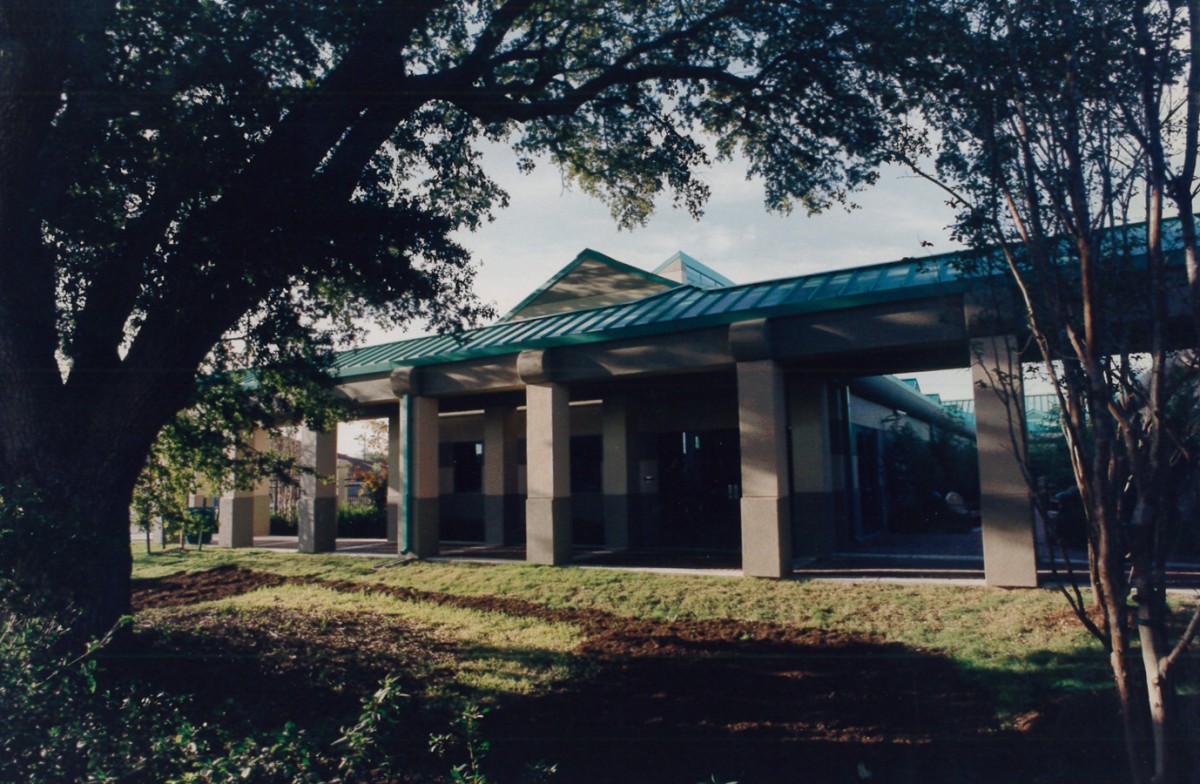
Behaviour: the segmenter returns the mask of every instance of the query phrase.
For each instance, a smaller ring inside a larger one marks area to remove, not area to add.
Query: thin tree
[[[1080,0],[987,1],[962,9],[947,3],[947,12],[959,14],[961,35],[943,40],[940,74],[912,131],[897,148],[897,157],[945,189],[962,213],[957,228],[960,238],[981,250],[968,271],[1006,279],[1028,337],[1021,356],[1036,360],[1057,396],[1062,432],[1087,520],[1088,577],[1097,610],[1091,613],[1070,560],[1058,559],[1067,578],[1063,591],[1082,624],[1099,640],[1108,657],[1119,699],[1133,781],[1163,783],[1178,779],[1183,742],[1175,708],[1180,660],[1200,628],[1200,609],[1185,626],[1175,625],[1167,600],[1165,570],[1174,531],[1195,521],[1181,518],[1179,483],[1194,482],[1193,453],[1188,417],[1172,416],[1171,402],[1196,383],[1182,346],[1200,346],[1200,309],[1193,210],[1200,80],[1200,16],[1196,2]],[[1019,372],[993,380],[1010,402],[1019,406]],[[1031,497],[1039,500],[1035,476],[1025,466]],[[1019,411],[1014,410],[1014,432],[1023,428]]]

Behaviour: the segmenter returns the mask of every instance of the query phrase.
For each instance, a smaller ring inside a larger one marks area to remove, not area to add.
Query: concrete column
[[[255,536],[269,535],[270,516],[269,482],[265,479],[254,488],[247,490],[232,490],[223,495],[218,501],[220,526],[217,537],[218,546],[236,548],[252,547]],[[265,430],[255,429],[243,451],[267,451],[270,447],[268,434]]]
[[[398,553],[403,553],[407,544],[406,538],[402,534],[402,524],[406,519],[407,485],[407,467],[405,463],[407,436],[407,397],[401,399],[388,415],[388,445],[387,531],[388,543],[396,543]]]
[[[1036,552],[1029,491],[1021,467],[1024,456],[1025,442],[1020,407],[1024,405],[1021,369],[1015,338],[1010,335],[971,340],[972,368],[979,463],[985,578],[988,585],[1007,587],[1033,587],[1037,585]]]
[[[301,492],[298,510],[298,550],[303,553],[329,552],[336,549],[337,527],[337,429],[336,424],[331,430],[318,432],[305,427],[300,431],[300,462],[313,469],[315,474],[303,474],[300,481]]]
[[[527,495],[526,506],[527,560],[532,563],[557,565],[570,561],[571,546],[569,431],[568,389],[559,383],[527,384]]]
[[[620,395],[603,400],[602,424],[603,459],[602,464],[602,484],[604,512],[604,543],[607,548],[615,550],[628,550],[631,507],[631,487],[629,421],[628,400]]]
[[[502,546],[504,541],[506,496],[515,491],[516,479],[516,452],[517,442],[514,425],[515,411],[507,408],[487,408],[484,414],[483,479],[484,509],[484,540],[487,545]]]
[[[408,528],[412,540],[407,543],[409,552],[423,558],[437,555],[439,551],[439,404],[437,398],[418,396],[408,398],[409,414],[408,460],[410,469],[408,512],[410,516]]]
[[[738,402],[742,484],[741,515],[743,573],[748,576],[780,578],[791,572],[792,547],[788,489],[786,438],[786,407],[782,372],[773,360],[764,359],[737,363]]]
[[[808,556],[828,555],[834,551],[836,539],[835,522],[837,468],[833,458],[833,439],[830,396],[827,384],[817,381],[806,381],[793,384],[788,389],[792,455],[792,504],[794,524],[794,548],[797,554]]]

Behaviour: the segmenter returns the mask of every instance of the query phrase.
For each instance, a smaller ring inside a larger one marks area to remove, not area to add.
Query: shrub
[[[160,766],[156,738],[168,737],[183,723],[175,702],[162,695],[114,694],[97,688],[93,654],[106,640],[82,646],[73,644],[68,625],[60,619],[23,613],[6,606],[0,626],[0,715],[6,716],[0,732],[0,781],[63,782],[130,777],[149,780],[163,779],[152,772]]]
[[[278,512],[270,513],[269,533],[274,536],[281,536],[296,535],[298,526],[297,514],[293,511],[284,513]]]
[[[386,510],[370,505],[343,505],[338,508],[337,528],[339,537],[356,538],[381,538],[386,536]]]
[[[212,724],[194,724],[185,715],[186,701],[163,694],[139,694],[136,689],[102,688],[97,681],[94,655],[109,639],[81,646],[73,640],[67,620],[30,613],[19,605],[11,588],[0,595],[4,610],[0,626],[0,761],[0,780],[33,784],[93,781],[163,782],[167,784],[232,784],[236,782],[317,784],[324,781],[348,783],[374,781],[391,770],[396,761],[382,750],[389,746],[402,693],[390,679],[364,701],[361,715],[335,742],[322,746],[293,724],[254,736],[237,736],[223,727],[220,715]]]

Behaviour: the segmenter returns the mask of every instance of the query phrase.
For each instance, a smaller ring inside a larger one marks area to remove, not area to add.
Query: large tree
[[[962,211],[958,235],[983,251],[969,269],[1004,280],[1003,295],[1013,294],[1028,342],[1012,360],[1034,359],[1057,396],[1071,469],[1087,520],[1088,563],[1079,576],[1064,557],[1055,559],[1066,576],[1064,591],[1081,620],[1108,655],[1121,708],[1133,781],[1165,783],[1181,777],[1181,751],[1190,745],[1175,706],[1182,656],[1200,628],[1200,610],[1185,624],[1175,624],[1167,599],[1166,564],[1182,534],[1194,536],[1196,523],[1183,499],[1196,489],[1195,355],[1178,350],[1199,345],[1200,297],[1194,206],[1200,102],[1200,2],[1189,0],[982,0],[970,4],[946,3],[947,12],[961,14],[954,34],[940,40],[938,76],[897,156],[945,188]],[[1020,373],[1000,374],[992,382],[1012,404],[1014,445],[1020,453]],[[1026,470],[1032,498],[1039,498],[1034,472]],[[1079,582],[1091,583],[1093,601],[1087,602]]]
[[[710,155],[740,152],[763,180],[772,207],[820,209],[869,181],[899,97],[888,77],[909,61],[886,45],[922,21],[910,4],[743,0],[417,0],[81,0],[68,4],[1,0],[0,10],[0,557],[6,574],[82,605],[91,629],[103,628],[127,608],[129,575],[128,509],[132,487],[156,433],[193,399],[198,372],[223,372],[234,355],[258,368],[316,366],[357,317],[372,316],[396,323],[419,317],[445,329],[472,319],[471,266],[450,232],[477,226],[506,196],[481,168],[480,143],[499,140],[514,146],[531,166],[541,156],[609,205],[621,225],[644,221],[660,192],[696,213],[709,192],[692,174]]]

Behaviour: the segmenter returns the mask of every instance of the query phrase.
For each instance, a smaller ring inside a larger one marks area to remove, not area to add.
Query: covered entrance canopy
[[[613,549],[652,544],[740,548],[744,574],[777,578],[791,572],[793,556],[831,553],[844,516],[848,444],[845,396],[860,394],[948,429],[966,428],[930,402],[876,376],[892,372],[971,367],[973,373],[986,579],[992,585],[1036,585],[1036,555],[1030,504],[1010,430],[1011,411],[993,391],[992,379],[1019,374],[1020,312],[997,279],[962,274],[953,254],[737,286],[682,253],[651,274],[587,250],[501,320],[484,328],[363,348],[339,356],[340,389],[366,417],[388,417],[390,425],[389,521],[399,550],[434,556],[446,530],[462,529],[470,506],[483,542],[499,545],[523,538],[528,560],[549,565],[567,562],[573,541],[596,542]],[[332,512],[315,487],[301,513],[301,550],[331,548]],[[308,436],[317,465],[334,443],[326,433]],[[464,473],[478,470],[478,480],[463,482]]]

